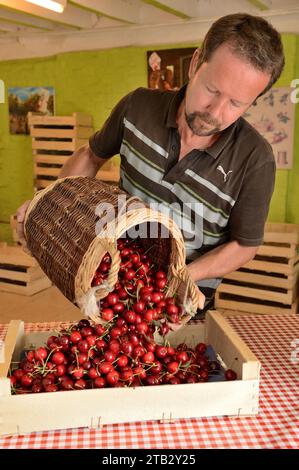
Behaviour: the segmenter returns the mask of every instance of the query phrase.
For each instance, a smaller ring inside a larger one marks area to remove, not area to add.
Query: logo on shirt
[[[226,173],[222,166],[220,164],[217,168],[217,170],[218,170],[223,174],[224,182],[226,182],[228,178],[228,177],[232,172],[232,170],[230,170]]]

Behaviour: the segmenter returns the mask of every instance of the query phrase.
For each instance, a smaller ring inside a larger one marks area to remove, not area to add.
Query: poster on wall
[[[155,50],[147,51],[148,81],[148,87],[154,89],[169,90],[176,90],[188,82],[188,72],[189,66],[193,53],[196,49],[195,47],[191,48],[184,48],[161,50]]]
[[[251,106],[243,116],[257,130],[264,136],[271,145],[275,156],[276,164],[278,169],[291,169],[293,164],[293,151],[295,104],[290,100],[290,95],[293,90],[292,88],[282,87],[272,89],[258,99],[256,104]]]
[[[29,134],[29,129],[27,121],[27,116],[28,112],[45,115],[54,115],[54,101],[55,93],[53,87],[14,87],[8,89],[9,111],[9,126],[11,134]]]

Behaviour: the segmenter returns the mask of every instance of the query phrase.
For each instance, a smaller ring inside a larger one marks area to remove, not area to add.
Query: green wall
[[[130,47],[102,50],[67,53],[45,58],[7,61],[0,63],[0,79],[4,80],[6,91],[6,103],[0,105],[0,239],[10,240],[9,217],[25,199],[31,198],[33,191],[33,168],[30,136],[9,135],[8,119],[7,88],[18,86],[54,86],[56,95],[56,115],[69,115],[76,111],[93,114],[95,130],[100,127],[116,102],[124,95],[136,87],[147,85],[146,50],[159,47],[150,45],[146,47]],[[272,201],[269,217],[270,221],[299,223],[298,203],[299,193],[299,114],[297,110],[294,170],[281,170],[277,172],[275,191]],[[277,84],[280,86],[289,86],[292,79],[299,77],[299,37],[295,35],[283,35],[286,57],[286,67],[283,75]],[[197,46],[191,43],[166,45],[160,48]]]

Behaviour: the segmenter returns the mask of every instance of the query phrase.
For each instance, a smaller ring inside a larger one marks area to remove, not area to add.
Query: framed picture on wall
[[[272,89],[258,99],[255,105],[252,105],[243,116],[254,127],[265,137],[272,147],[278,169],[291,169],[293,165],[293,154],[294,126],[295,104],[291,102],[290,95],[294,88],[285,88],[281,87]]]
[[[147,51],[148,81],[148,87],[154,89],[169,90],[176,90],[188,82],[188,72],[189,66],[193,53],[196,49],[195,47],[191,48],[184,48],[160,50],[155,50]]]
[[[29,134],[29,130],[27,120],[27,116],[28,112],[31,112],[44,115],[54,115],[54,104],[55,92],[53,87],[14,87],[8,89],[9,111],[9,125],[11,134]]]

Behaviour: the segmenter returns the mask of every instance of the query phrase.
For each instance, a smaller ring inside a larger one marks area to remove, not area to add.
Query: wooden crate
[[[81,146],[87,144],[90,136],[93,134],[92,117],[82,113],[75,112],[72,116],[51,116],[35,115],[28,112],[28,122],[32,139],[32,147],[34,159],[34,165],[35,185],[38,190],[46,187],[58,178],[62,167],[70,155]]]
[[[23,348],[33,344],[37,347],[45,342],[51,332],[30,333],[25,335],[23,322],[19,321],[10,322],[4,345],[4,357],[0,369],[0,435],[15,434],[38,431],[82,427],[97,427],[106,424],[155,419],[165,421],[181,418],[228,415],[254,415],[258,413],[259,381],[260,363],[246,345],[232,329],[225,318],[217,311],[207,313],[206,324],[187,325],[169,336],[170,343],[175,346],[185,340],[192,347],[200,341],[210,344],[229,368],[232,364],[239,377],[236,381],[212,382],[193,384],[151,386],[132,388],[114,388],[18,395],[10,395],[10,381],[7,376],[11,360],[18,361]]]
[[[51,286],[51,282],[39,266],[36,260],[32,257],[24,252],[21,246],[10,246],[3,242],[4,243],[0,243],[0,290],[8,292],[26,295],[32,295]]]
[[[295,314],[298,308],[298,297],[299,261],[298,249],[299,237],[299,225],[291,224],[280,224],[268,223],[265,228],[264,244],[259,248],[256,257],[238,270],[226,275],[222,283],[217,289],[215,300],[216,308],[263,314]]]

